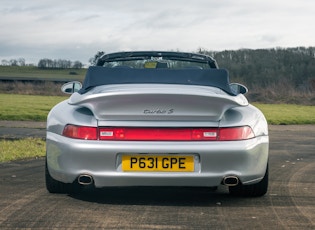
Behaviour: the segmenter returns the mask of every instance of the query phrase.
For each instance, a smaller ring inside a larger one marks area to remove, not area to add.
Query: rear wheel
[[[231,195],[238,196],[257,197],[265,195],[267,193],[268,187],[269,173],[268,164],[266,170],[264,177],[259,183],[250,185],[244,185],[240,184],[236,186],[233,186],[229,187],[229,191]]]
[[[46,160],[45,167],[45,174],[46,186],[47,190],[51,193],[71,193],[72,191],[72,184],[68,184],[58,181],[51,177],[48,170],[47,162]]]

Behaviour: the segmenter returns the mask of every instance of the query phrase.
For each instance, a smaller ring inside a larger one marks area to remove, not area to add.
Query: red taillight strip
[[[107,128],[99,128],[100,137],[99,135],[100,140],[116,140],[139,141],[197,141],[216,140],[217,136],[217,129],[206,129],[184,128],[129,128],[131,127],[125,128],[120,128],[111,127]]]
[[[102,128],[84,126],[66,125],[63,131],[63,136],[76,139],[95,140],[104,140],[127,141],[233,141],[250,139],[255,137],[255,136],[252,130],[249,126],[220,128],[145,128],[123,127],[100,127]]]
[[[252,129],[248,126],[241,127],[217,128],[133,128],[129,127],[119,128],[114,127],[102,128],[99,129],[99,136],[100,140],[114,140],[137,141],[224,141],[243,140],[250,139],[255,137]]]

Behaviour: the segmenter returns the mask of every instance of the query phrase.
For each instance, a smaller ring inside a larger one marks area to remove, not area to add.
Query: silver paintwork
[[[131,85],[113,85],[96,87],[87,93],[82,95],[76,93],[69,99],[69,104],[74,105],[82,106],[90,109],[98,120],[120,120],[125,121],[132,120],[148,120],[157,121],[166,120],[179,121],[183,120],[188,121],[195,120],[217,121],[221,119],[226,110],[238,106],[247,106],[249,101],[241,94],[232,97],[221,90],[213,87],[180,85],[146,84],[133,84]]]

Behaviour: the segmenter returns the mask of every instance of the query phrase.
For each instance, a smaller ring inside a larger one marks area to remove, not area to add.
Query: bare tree
[[[18,66],[18,61],[16,59],[12,59],[9,61],[11,66]]]
[[[9,66],[10,64],[11,63],[7,60],[3,59],[1,63],[2,63],[2,66]]]
[[[83,64],[79,61],[75,61],[72,66],[74,68],[79,69],[83,67]]]
[[[90,58],[89,61],[91,64],[92,65],[96,65],[97,62],[100,57],[106,53],[102,51],[98,51],[94,56],[95,57]]]
[[[19,66],[25,66],[25,59],[23,58],[19,58],[17,61]]]

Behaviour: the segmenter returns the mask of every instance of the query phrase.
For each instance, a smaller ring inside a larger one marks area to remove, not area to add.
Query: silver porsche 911
[[[70,193],[83,186],[103,187],[120,186],[180,186],[209,187],[228,186],[230,194],[241,196],[263,196],[268,190],[268,159],[269,145],[268,126],[265,118],[261,111],[249,104],[244,95],[248,91],[245,86],[235,83],[229,83],[228,71],[220,69],[214,59],[206,55],[177,52],[121,52],[104,55],[98,58],[96,65],[88,68],[84,82],[71,82],[64,85],[61,91],[72,94],[70,98],[58,104],[50,111],[47,121],[46,187],[50,193]]]

